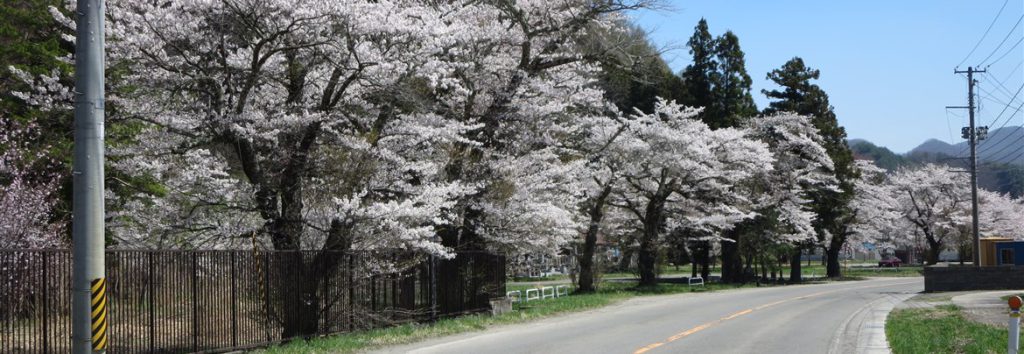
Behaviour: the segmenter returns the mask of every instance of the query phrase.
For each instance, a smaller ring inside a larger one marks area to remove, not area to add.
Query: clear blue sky
[[[962,141],[959,128],[967,124],[966,110],[950,110],[947,123],[946,105],[966,105],[966,77],[953,74],[953,69],[979,41],[1005,0],[867,0],[861,1],[791,0],[717,0],[713,1],[667,0],[670,10],[640,12],[633,17],[639,25],[651,32],[651,39],[656,45],[678,47],[663,55],[675,71],[683,69],[691,60],[685,45],[699,19],[705,17],[714,36],[730,30],[737,34],[746,55],[747,69],[754,81],[753,89],[759,108],[768,103],[759,90],[775,88],[765,78],[766,73],[795,56],[801,56],[809,66],[822,70],[818,84],[829,94],[841,124],[847,128],[848,137],[865,139],[899,152],[905,152],[930,138],[956,143]],[[1010,37],[989,62],[1007,53],[1006,57],[988,68],[990,74],[979,77],[979,87],[992,93],[978,92],[982,98],[979,125],[991,125],[1004,105],[1024,82],[1024,68],[1017,67],[1024,59],[1024,43],[1008,52],[1024,35],[1024,22],[1010,34],[1024,11],[1023,0],[1010,0],[1001,16],[975,52],[960,68],[981,63],[1009,33]],[[1022,114],[1016,114],[1009,125],[1024,125]],[[1003,93],[995,81],[1004,80],[1009,93]],[[1003,117],[1014,112],[1019,105],[1014,104]],[[1005,118],[990,128],[999,127]],[[1017,100],[1024,99],[1023,91]]]

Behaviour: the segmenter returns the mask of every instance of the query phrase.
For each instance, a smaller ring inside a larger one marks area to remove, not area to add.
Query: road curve
[[[378,353],[650,353],[852,353],[881,352],[877,346],[881,333],[879,316],[883,322],[885,313],[892,304],[923,290],[923,279],[919,278],[875,278],[870,280],[808,285],[747,289],[717,292],[641,297],[600,309],[522,324],[498,327],[482,331],[440,338],[410,345],[385,348]]]

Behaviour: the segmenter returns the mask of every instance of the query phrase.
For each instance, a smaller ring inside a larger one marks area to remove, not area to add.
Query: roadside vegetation
[[[348,353],[385,346],[407,344],[438,337],[482,330],[494,326],[521,323],[551,316],[594,309],[613,304],[637,296],[661,295],[694,292],[706,292],[728,290],[755,286],[751,284],[743,285],[710,283],[703,287],[690,287],[685,284],[660,283],[653,287],[638,288],[636,280],[627,282],[601,282],[596,293],[571,295],[557,298],[533,301],[515,305],[514,311],[496,316],[485,314],[473,315],[439,320],[434,323],[423,323],[405,324],[394,327],[350,333],[304,341],[298,341],[258,351],[267,354],[310,353]],[[531,286],[509,286],[507,290],[525,290]]]
[[[915,277],[922,276],[923,266],[877,267],[875,263],[859,263],[842,264],[842,276],[830,280],[858,280],[871,277]],[[509,281],[515,283],[562,282],[570,283],[573,279],[568,275],[557,274],[541,277],[510,277]],[[802,264],[803,281],[818,280],[827,277],[827,267],[819,262],[815,262],[811,265]],[[677,267],[673,265],[661,265],[659,276],[663,278],[688,276],[692,273],[689,265]],[[602,274],[601,279],[638,279],[639,275],[635,272],[616,271]],[[783,279],[788,279],[790,267],[781,267]],[[712,269],[711,272],[718,272],[718,269]],[[752,280],[748,283],[757,283]]]
[[[890,313],[886,325],[886,334],[893,353],[900,354],[933,353],[1002,353],[1006,351],[1008,330],[994,326],[968,321],[956,305],[940,305],[934,308],[910,309],[897,309]]]

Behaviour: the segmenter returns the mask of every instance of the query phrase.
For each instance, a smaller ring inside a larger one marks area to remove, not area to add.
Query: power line
[[[1014,163],[1014,161],[1019,161],[1023,156],[1024,158],[1024,151],[1022,151],[1005,163]]]
[[[1017,70],[1021,67],[1021,64],[1024,64],[1024,61],[1020,61],[1015,69],[1006,77],[1001,80],[995,80],[997,78],[991,75],[986,73],[986,76],[990,77],[994,79],[997,85],[996,88],[998,89],[1008,97],[1012,96],[1009,89],[1004,85],[1004,82],[1015,74]]]
[[[1015,156],[1019,156],[1022,150],[1018,148],[1007,153],[997,158],[991,158],[987,160],[994,163],[1010,163],[1016,161],[1017,157]]]
[[[1018,150],[1011,151],[1010,153],[1015,151],[1019,151],[1020,147],[1019,143],[1024,138],[1024,134],[1022,134],[1014,141],[1008,144],[1004,144],[1001,149],[993,153],[987,154],[990,156],[998,156],[1004,151],[1010,147],[1016,146]],[[1006,136],[1013,135],[1011,134],[1004,135],[1004,139],[1000,139],[1004,141]],[[1017,129],[1014,131],[1019,131],[1022,129]],[[998,145],[989,145],[992,146],[999,146]]]
[[[993,123],[989,126],[993,126],[998,123],[999,120],[1010,106],[1011,105],[1006,105],[997,117],[993,121]],[[1018,107],[1014,113],[1007,117],[1007,119],[998,129],[1006,126],[1012,116],[1019,112],[1023,105]],[[1024,83],[1021,86],[1010,100],[1012,102],[1016,100],[1016,99],[1024,88]]]
[[[1000,129],[1006,126],[1010,122],[1011,118],[1017,114],[1024,107],[1024,103],[1020,104],[1022,105],[1018,105],[1017,109],[1009,116],[1008,116],[1006,121],[1004,121],[1002,125],[992,131]],[[981,148],[980,152],[984,152],[991,149],[992,147],[997,146],[1008,137],[1008,135],[1004,135],[994,143],[988,144]],[[1011,106],[1006,106],[1003,111],[1004,113],[1007,107],[1008,109]],[[986,140],[985,142],[992,141],[990,140]],[[1000,112],[1000,117],[1002,114]],[[995,119],[998,120],[998,117]]]
[[[1010,49],[998,58],[989,64],[989,66],[994,65],[1000,61],[1015,50],[1023,41],[1024,43],[1024,37],[1023,37],[1017,41]]]
[[[1000,8],[998,12],[989,25],[982,36],[975,45],[969,53],[965,56],[961,62],[956,65],[957,68],[963,65],[978,48],[990,32],[994,25],[1000,17],[1009,1],[1010,0],[1005,0],[1003,5]]]
[[[954,140],[952,132],[950,120],[949,115],[949,109],[946,109],[945,112],[947,122],[947,126],[949,134],[949,144],[953,145],[954,144],[953,140]]]
[[[980,66],[985,64],[1005,43],[1015,31],[1020,24],[1023,19],[1024,21],[1024,15],[1022,15],[1000,43],[993,50],[987,57],[978,64]]]
[[[980,97],[983,98],[981,99],[987,100],[995,104],[1002,106],[1008,105],[1012,106],[1012,105],[1017,103],[1016,100],[1012,103],[1008,103],[999,99],[1000,98],[994,97],[997,95],[994,95],[990,92],[986,91],[979,86],[978,88],[982,90],[985,95]]]

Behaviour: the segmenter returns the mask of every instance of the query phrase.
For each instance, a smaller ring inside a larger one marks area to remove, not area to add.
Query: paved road
[[[868,353],[885,352],[883,323],[886,314],[893,304],[923,290],[923,278],[876,278],[864,281],[737,290],[719,292],[643,297],[600,309],[524,324],[500,327],[478,332],[441,338],[406,346],[386,348],[380,353],[712,353]]]

